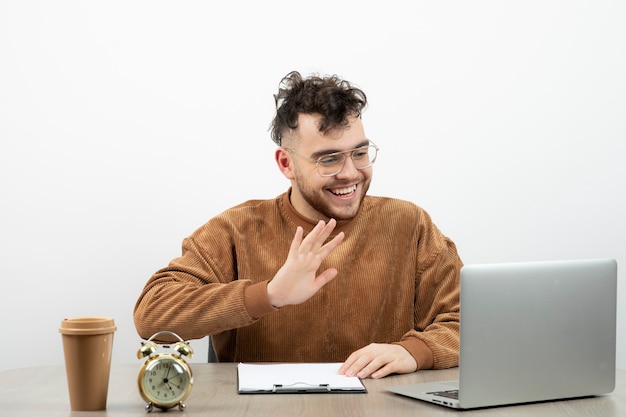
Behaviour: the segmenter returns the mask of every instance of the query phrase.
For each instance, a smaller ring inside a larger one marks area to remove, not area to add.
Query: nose
[[[350,156],[346,156],[343,166],[340,172],[335,175],[338,178],[347,178],[352,179],[359,175],[359,171],[354,164],[354,162]]]

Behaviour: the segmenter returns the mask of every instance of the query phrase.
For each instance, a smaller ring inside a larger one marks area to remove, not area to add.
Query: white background
[[[324,0],[313,2],[275,1],[66,1],[0,0],[0,255],[2,351],[0,369],[64,363],[58,326],[64,317],[95,315],[115,317],[117,325],[113,361],[141,365],[134,356],[140,343],[132,321],[133,305],[149,276],[179,254],[181,241],[210,217],[249,198],[273,198],[289,186],[273,162],[274,145],[267,130],[274,113],[273,96],[280,80],[288,71],[335,73],[363,87],[371,103],[363,115],[367,134],[381,148],[370,193],[412,200],[428,210],[439,227],[456,242],[465,263],[613,257],[626,266],[626,1],[398,1],[376,2]],[[618,366],[626,369],[625,278],[621,268],[618,295]],[[192,342],[198,362],[206,361],[207,338]]]

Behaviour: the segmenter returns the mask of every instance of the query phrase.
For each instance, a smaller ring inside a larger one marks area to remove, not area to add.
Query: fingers
[[[342,242],[345,236],[343,232],[338,233],[330,242],[324,244],[335,228],[337,223],[335,219],[331,219],[322,229],[319,236],[318,240],[318,244],[322,245],[319,250],[319,254],[324,258]],[[324,223],[320,222],[316,227]]]
[[[319,250],[323,246],[325,241],[330,235],[334,229],[337,223],[335,219],[330,219],[327,224],[324,221],[320,220],[316,226],[312,230],[302,241],[300,247],[301,251],[312,251]]]
[[[301,244],[303,235],[303,228],[299,226],[298,226],[296,230],[296,232],[290,246],[289,255],[293,256],[293,255],[297,254]]]
[[[293,258],[303,255],[314,255],[318,256],[320,262],[334,249],[343,241],[345,235],[342,231],[329,242],[325,244],[324,243],[331,234],[337,224],[336,220],[332,219],[327,223],[320,221],[307,236],[303,238],[304,233],[302,227],[298,226],[290,247],[289,255]]]
[[[327,223],[321,220],[305,238],[303,228],[298,226],[291,243],[286,261],[267,286],[268,298],[271,304],[276,307],[281,307],[288,304],[299,304],[307,300],[337,275],[337,269],[330,268],[316,275],[324,259],[343,241],[345,235],[342,231],[330,241],[326,242],[336,225],[336,221],[332,219]]]
[[[352,353],[340,368],[339,373],[348,376],[356,376],[361,379],[368,378],[378,379],[393,373],[405,373],[414,372],[417,368],[417,363],[407,350],[401,346],[392,344],[374,344],[374,343]]]
[[[373,353],[370,345],[351,354],[340,368],[338,373],[351,377],[356,376],[362,379],[370,377],[373,372],[377,371],[380,367],[385,366],[385,362]]]

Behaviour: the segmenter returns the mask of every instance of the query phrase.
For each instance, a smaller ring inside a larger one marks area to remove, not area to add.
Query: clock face
[[[174,358],[161,355],[157,355],[146,363],[145,368],[139,378],[140,390],[147,400],[151,402],[158,407],[169,408],[175,406],[181,401],[185,399],[190,392],[192,383],[191,374],[189,369],[184,363]]]

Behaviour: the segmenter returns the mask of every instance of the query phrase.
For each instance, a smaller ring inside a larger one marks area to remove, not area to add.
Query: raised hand
[[[291,245],[286,261],[266,287],[270,303],[277,308],[286,305],[299,304],[309,299],[320,289],[337,275],[337,269],[330,268],[316,275],[322,261],[344,240],[344,232],[339,233],[329,243],[324,243],[336,226],[336,222],[333,218],[327,223],[321,220],[303,240],[303,229],[298,227]]]

